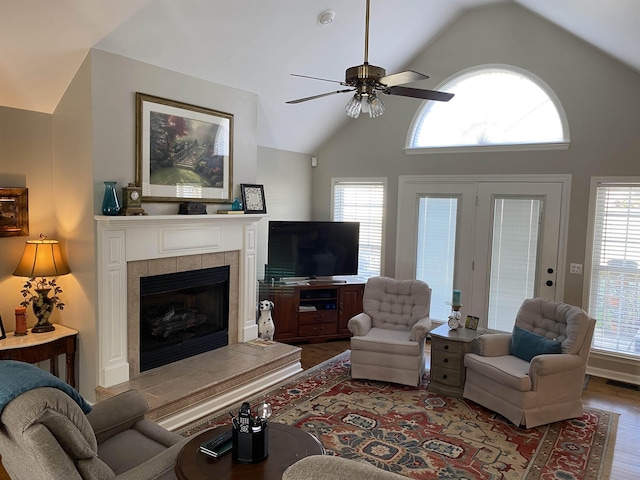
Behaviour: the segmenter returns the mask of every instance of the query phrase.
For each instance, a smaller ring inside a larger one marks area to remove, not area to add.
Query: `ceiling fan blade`
[[[296,74],[291,74],[291,76],[295,76],[298,77],[311,79],[341,84],[341,85],[345,85],[345,83],[341,81],[335,80],[326,79],[322,78],[304,75]]]
[[[345,90],[340,90],[312,96],[298,99],[285,102],[288,104],[296,104],[311,100],[333,95],[336,94],[350,92],[354,91],[354,89],[343,89]]]
[[[454,95],[454,94],[443,92],[398,86],[394,86],[384,90],[384,93],[418,98],[429,100],[448,102]]]
[[[379,83],[383,84],[390,87],[406,84],[421,80],[428,79],[430,76],[414,71],[409,70],[385,76],[379,79]]]

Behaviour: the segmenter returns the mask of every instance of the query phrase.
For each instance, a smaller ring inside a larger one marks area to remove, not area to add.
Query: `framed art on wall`
[[[231,201],[233,160],[233,115],[206,108],[143,94],[136,93],[137,112],[136,117],[136,184],[142,188],[143,201],[184,202],[188,200],[210,203],[225,203]]]
[[[263,185],[241,184],[242,201],[245,213],[259,213],[266,214],[266,205]]]
[[[19,236],[29,236],[28,206],[28,188],[0,188],[0,237]]]

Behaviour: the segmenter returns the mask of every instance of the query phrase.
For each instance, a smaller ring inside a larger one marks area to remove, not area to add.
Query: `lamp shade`
[[[13,274],[15,276],[27,277],[31,278],[38,277],[46,277],[64,275],[70,273],[70,269],[62,256],[58,240],[48,240],[44,239],[27,241],[22,256],[18,265]]]

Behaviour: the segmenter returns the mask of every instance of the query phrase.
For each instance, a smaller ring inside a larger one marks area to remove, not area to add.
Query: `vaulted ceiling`
[[[0,5],[0,106],[52,113],[89,50],[93,47],[221,84],[256,93],[258,97],[258,145],[313,154],[348,118],[343,114],[348,95],[338,95],[297,105],[286,105],[287,100],[337,90],[340,85],[289,76],[295,73],[343,81],[346,68],[363,62],[365,0],[1,0]],[[404,69],[418,53],[465,10],[497,3],[501,0],[372,0],[369,61],[391,73]],[[514,0],[520,5],[536,13],[640,71],[640,2],[636,0]],[[328,8],[335,11],[335,20],[326,26],[318,23],[318,15]],[[416,87],[435,88],[443,79],[431,79]],[[587,80],[597,85],[597,77]]]

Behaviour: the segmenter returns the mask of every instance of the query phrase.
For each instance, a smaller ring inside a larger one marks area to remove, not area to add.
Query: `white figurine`
[[[273,321],[271,313],[274,307],[274,303],[269,300],[261,300],[259,303],[258,337],[262,339],[271,341],[274,339],[275,329],[275,325]]]

